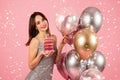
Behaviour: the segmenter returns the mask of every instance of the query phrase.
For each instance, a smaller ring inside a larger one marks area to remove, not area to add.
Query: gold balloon
[[[96,33],[91,30],[89,29],[91,28],[86,28],[82,29],[76,33],[75,37],[74,38],[74,45],[75,49],[78,53],[79,54],[81,59],[86,59],[90,57],[92,53],[96,50],[98,43],[98,41]]]

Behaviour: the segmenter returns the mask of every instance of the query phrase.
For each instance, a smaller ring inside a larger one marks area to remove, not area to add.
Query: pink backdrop
[[[0,3],[0,52],[0,76],[0,80],[24,80],[25,76],[28,74],[29,70],[27,63],[28,57],[28,49],[25,45],[25,44],[28,39],[28,24],[29,16],[35,11],[40,11],[44,13],[47,17],[49,21],[50,24],[50,28],[52,33],[57,35],[58,43],[59,43],[61,38],[62,38],[61,34],[57,29],[55,23],[56,16],[58,13],[62,13],[63,11],[67,11],[64,13],[68,13],[75,14],[79,16],[80,16],[82,11],[87,7],[91,6],[96,7],[101,10],[101,11],[103,15],[103,24],[99,32],[98,31],[99,44],[97,48],[100,51],[105,55],[107,63],[105,69],[102,74],[105,78],[105,80],[120,80],[120,32],[120,0],[40,0],[1,0]],[[55,64],[53,76],[53,80],[64,80],[57,70],[56,66]],[[65,51],[69,51],[69,47],[67,44],[67,50]]]

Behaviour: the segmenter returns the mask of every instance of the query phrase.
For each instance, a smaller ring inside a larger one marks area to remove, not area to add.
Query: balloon
[[[80,62],[80,66],[82,71],[85,71],[87,68],[87,60],[82,60],[81,58]]]
[[[69,77],[70,75],[71,80],[79,80],[81,72],[82,72],[80,65],[80,61],[79,56],[78,56],[76,51],[74,50],[70,50],[66,56],[65,61],[65,65],[68,72]]]
[[[73,43],[73,41],[74,35],[78,32],[76,31],[73,32],[68,35],[66,35],[67,37],[68,42],[66,42],[70,45],[74,44]]]
[[[62,24],[61,29],[61,33],[64,35],[68,35],[74,31],[76,31],[78,26],[78,22],[79,20],[77,16],[73,15],[70,15],[66,16]]]
[[[69,79],[69,78],[65,65],[65,57],[66,53],[62,53],[60,57],[60,59],[58,63],[56,64],[57,66],[57,68],[59,72],[62,76],[63,77],[67,80]]]
[[[61,27],[63,22],[65,18],[65,16],[63,15],[57,14],[56,16],[56,20],[55,21],[57,29],[61,32]]]
[[[71,15],[78,15],[74,9],[70,7],[63,7],[65,8],[61,7],[63,8],[58,9],[56,12],[55,18],[56,17],[55,21],[57,29],[61,32],[61,27],[64,20],[66,16]]]
[[[98,44],[98,40],[97,36],[95,32],[90,31],[90,29],[86,28],[84,29],[79,30],[77,33],[76,32],[73,42],[74,40],[74,46],[76,51],[77,51],[81,58],[82,59],[84,60],[89,58],[96,49],[96,48]]]
[[[74,36],[81,28],[81,26],[79,24],[77,27],[77,30],[74,31],[68,35],[66,35],[68,39],[69,42],[67,43],[70,45],[74,44],[73,43]]]
[[[82,28],[93,26],[94,31],[97,32],[98,32],[102,24],[102,15],[99,9],[98,9],[94,7],[89,7],[85,9],[82,13],[80,17],[80,23],[82,26]]]
[[[71,34],[67,35],[66,34],[68,42],[66,42],[70,45],[74,44],[73,43],[73,39],[74,35],[72,32]]]
[[[88,68],[96,68],[102,72],[104,70],[106,62],[104,55],[99,51],[95,51],[93,55],[87,60],[88,63],[87,64]]]
[[[80,78],[80,80],[104,80],[104,78],[100,71],[94,68],[91,68],[83,72]]]

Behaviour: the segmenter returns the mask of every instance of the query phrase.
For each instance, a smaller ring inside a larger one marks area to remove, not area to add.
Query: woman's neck
[[[39,38],[44,38],[48,36],[47,32],[41,32],[36,36]]]

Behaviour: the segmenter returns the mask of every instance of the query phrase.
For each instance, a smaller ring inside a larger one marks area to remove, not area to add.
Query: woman
[[[64,45],[65,45],[65,40],[63,39],[59,46],[58,51],[58,55],[57,52],[57,48],[56,46],[57,40],[55,35],[51,35],[49,28],[49,24],[47,19],[44,14],[43,14],[40,12],[35,12],[30,16],[29,25],[29,39],[27,43],[26,44],[28,47],[29,45],[29,55],[28,60],[29,58],[28,63],[29,67],[31,70],[29,74],[27,76],[25,80],[51,80],[52,78],[53,69],[54,63],[58,62],[60,54]],[[50,50],[46,52],[44,50],[44,44],[45,38],[49,37],[47,36],[51,36],[53,40],[54,44],[54,50]]]

